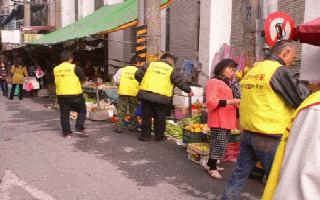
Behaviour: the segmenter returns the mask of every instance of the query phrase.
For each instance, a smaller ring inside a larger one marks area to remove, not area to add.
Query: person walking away
[[[154,122],[155,141],[159,141],[166,140],[166,137],[164,136],[166,125],[166,114],[167,108],[170,103],[170,100],[173,95],[173,87],[176,86],[180,89],[187,93],[192,97],[193,93],[191,89],[184,80],[181,74],[177,70],[173,68],[174,63],[174,59],[172,55],[168,53],[166,53],[161,56],[161,58],[155,62],[151,62],[146,64],[139,68],[135,74],[135,77],[138,82],[140,82],[140,89],[137,96],[141,101],[142,105],[142,120],[141,135],[138,139],[142,141],[149,141],[151,138],[151,127],[152,123],[151,121],[153,115]]]
[[[266,177],[268,177],[278,145],[294,112],[298,108],[302,101],[308,97],[311,91],[299,80],[294,72],[288,69],[296,55],[296,47],[292,42],[284,40],[275,44],[262,62],[256,64],[244,77],[240,82],[240,87],[242,95],[240,103],[240,123],[243,130],[240,146],[240,153],[236,162],[236,166],[228,180],[227,185],[223,194],[222,199],[241,199],[241,192],[248,177],[251,171],[259,160],[265,170]]]
[[[60,58],[62,62],[61,64],[55,67],[53,71],[55,80],[56,90],[57,97],[60,108],[60,118],[61,126],[63,130],[63,136],[66,138],[71,138],[72,132],[70,128],[70,109],[72,109],[78,113],[75,126],[75,133],[82,135],[87,136],[87,134],[84,130],[84,126],[87,112],[86,107],[85,100],[83,96],[83,92],[81,87],[81,83],[85,82],[86,78],[83,72],[80,67],[73,64],[73,53],[65,49],[61,54]]]
[[[317,182],[320,178],[320,171],[318,165],[320,158],[318,153],[320,150],[319,145],[320,123],[319,125],[320,111],[320,90],[307,98],[299,107],[295,112],[292,119],[288,125],[279,145],[266,187],[262,198],[263,200],[280,199],[289,200],[312,199],[320,199],[320,186]]]
[[[13,100],[15,90],[17,85],[18,85],[19,89],[19,100],[22,100],[23,98],[23,92],[24,76],[27,77],[28,77],[28,75],[27,70],[25,66],[23,66],[23,63],[21,58],[18,58],[12,67],[11,72],[13,74],[12,79],[12,85],[9,99],[12,100]]]
[[[224,158],[229,139],[230,131],[236,128],[237,108],[240,102],[240,93],[237,87],[233,84],[232,79],[234,76],[235,71],[238,65],[234,60],[230,59],[224,59],[217,64],[214,70],[214,77],[208,81],[206,88],[207,93],[206,98],[208,113],[208,125],[211,129],[210,142],[210,150],[209,159],[205,170],[209,171],[211,177],[218,179],[222,179],[222,177],[219,173],[219,171],[223,171],[223,168],[217,167],[217,160]]]
[[[135,73],[138,69],[138,65],[139,66],[142,59],[138,56],[134,55],[131,60],[131,65],[120,69],[120,80],[115,80],[116,83],[120,82],[119,84],[119,88],[118,92],[119,96],[119,101],[117,107],[117,120],[115,132],[120,133],[122,133],[123,130],[125,125],[125,116],[127,112],[127,108],[129,104],[130,120],[129,131],[132,132],[136,132],[137,130],[137,117],[134,112],[136,111],[138,105],[138,101],[136,97],[139,90],[139,83],[134,77]]]
[[[9,79],[9,73],[10,73],[6,65],[2,62],[1,61],[0,76],[1,88],[3,95],[3,96],[8,97],[8,84],[7,80]]]

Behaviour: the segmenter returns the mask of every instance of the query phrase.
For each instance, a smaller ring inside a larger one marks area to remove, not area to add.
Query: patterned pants
[[[210,143],[210,158],[213,159],[220,159],[224,158],[226,151],[227,146],[228,144],[229,136],[231,131],[226,129],[215,128],[211,128]]]
[[[134,113],[136,110],[138,105],[138,101],[136,97],[120,95],[119,97],[119,101],[117,107],[117,119],[116,128],[118,131],[122,131],[124,129],[125,123],[125,116],[127,112],[127,108],[129,104],[130,120],[129,131],[135,131],[137,126],[137,118],[135,114]]]

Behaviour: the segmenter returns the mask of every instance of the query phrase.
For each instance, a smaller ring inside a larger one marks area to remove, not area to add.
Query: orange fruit
[[[196,128],[195,131],[196,132],[201,132],[201,129],[200,128]]]

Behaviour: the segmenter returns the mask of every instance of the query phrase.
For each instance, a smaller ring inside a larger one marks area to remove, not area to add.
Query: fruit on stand
[[[193,132],[197,132],[195,131],[202,132],[203,130],[207,130],[207,124],[201,124],[201,120],[200,116],[202,115],[198,114],[200,115],[196,115],[191,118],[186,118],[182,120],[178,123],[172,123],[167,120],[166,125],[166,130],[165,135],[167,136],[171,136],[175,138],[182,139],[183,135],[183,128],[190,130],[193,130]]]
[[[185,129],[190,130],[192,131],[190,132],[202,132],[207,128],[207,124],[194,124],[190,126],[186,126]]]

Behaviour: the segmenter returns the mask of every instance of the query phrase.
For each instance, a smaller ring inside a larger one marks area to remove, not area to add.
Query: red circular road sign
[[[282,40],[292,40],[294,35],[294,22],[292,18],[288,15],[284,13],[280,12],[276,12],[271,14],[266,18],[264,27],[265,31],[265,37],[267,42],[269,46],[273,46],[277,41]]]

